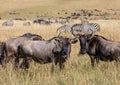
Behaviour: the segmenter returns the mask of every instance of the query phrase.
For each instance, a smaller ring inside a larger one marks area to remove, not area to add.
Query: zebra
[[[57,23],[57,20],[52,18],[48,18],[48,21],[51,23]]]
[[[69,22],[69,18],[65,18],[59,17],[61,18],[57,18],[57,23],[65,24],[65,23]]]
[[[100,25],[97,23],[93,23],[85,22],[87,23],[82,23],[73,25],[71,29],[71,31],[73,35],[79,33],[77,32],[82,32],[86,34],[93,34],[98,31],[100,31]]]
[[[74,25],[64,25],[60,27],[57,29],[57,32],[59,37],[62,32],[63,32],[67,33],[65,32],[71,32],[71,27]]]

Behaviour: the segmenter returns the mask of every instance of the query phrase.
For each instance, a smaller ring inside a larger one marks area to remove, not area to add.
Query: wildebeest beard
[[[68,44],[62,44],[62,48],[61,55],[65,57],[67,55],[68,49]]]
[[[62,44],[61,51],[54,51],[54,50],[53,48],[53,53],[54,55],[58,55],[63,57],[66,58],[67,56],[68,48],[68,44]]]

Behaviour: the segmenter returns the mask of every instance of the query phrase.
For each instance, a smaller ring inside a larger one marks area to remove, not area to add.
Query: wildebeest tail
[[[1,65],[4,59],[6,55],[7,56],[8,51],[7,53],[7,47],[5,42],[2,42],[2,46],[3,44],[2,49],[0,59],[0,61]]]

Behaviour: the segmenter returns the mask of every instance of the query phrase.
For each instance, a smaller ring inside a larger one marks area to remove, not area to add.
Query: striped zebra
[[[63,32],[67,33],[65,32],[71,32],[71,27],[74,25],[64,25],[60,27],[57,29],[57,32],[59,37],[62,32]]]
[[[90,23],[89,22],[85,23],[77,24],[73,25],[71,29],[72,29],[72,34],[77,34],[78,32],[82,32],[86,34],[93,34],[98,31],[100,31],[100,25],[96,23]]]

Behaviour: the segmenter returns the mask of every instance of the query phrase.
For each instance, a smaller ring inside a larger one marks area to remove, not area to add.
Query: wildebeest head
[[[92,37],[91,33],[90,35],[82,34],[84,35],[79,34],[78,38],[79,38],[81,48],[79,52],[79,56],[81,54],[85,54],[87,52],[86,47],[86,42]]]
[[[56,37],[52,42],[56,45],[55,46],[52,51],[54,54],[60,53],[62,49],[61,46],[62,48],[62,42],[61,44],[60,38]]]
[[[72,46],[70,45],[73,44],[77,42],[77,39],[76,38],[72,39],[68,38],[63,38],[62,41],[62,55],[67,55],[67,53],[70,48],[68,48]]]
[[[63,57],[66,58],[67,58],[67,55],[69,51],[71,48],[71,44],[73,44],[77,42],[77,39],[76,38],[72,39],[66,37],[60,36],[60,42],[62,47],[61,52],[60,52]]]

